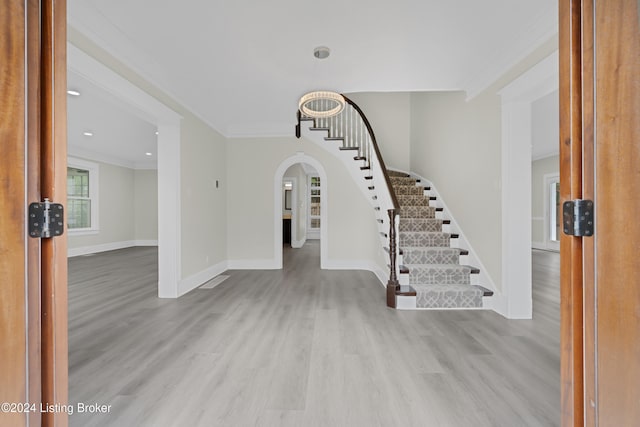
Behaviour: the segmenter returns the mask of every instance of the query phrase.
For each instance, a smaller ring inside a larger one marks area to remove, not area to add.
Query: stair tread
[[[416,296],[417,294],[416,290],[411,286],[409,285],[402,285],[397,288],[395,295],[400,296]]]
[[[473,286],[480,289],[483,293],[483,296],[493,296],[494,294],[495,293],[491,290],[482,286],[478,285],[471,285]]]
[[[454,234],[446,232],[438,231],[399,231],[400,234],[413,234],[417,233],[425,235],[434,235],[439,234],[452,235]]]
[[[455,264],[413,264],[408,263],[404,264],[409,268],[423,268],[444,269],[449,268],[468,269],[473,271],[477,270],[479,273],[479,269],[475,267],[467,265]]]
[[[403,246],[402,248],[405,252],[412,251],[448,251],[452,250],[460,252],[462,254],[468,254],[468,250],[459,248],[451,247],[436,247],[414,246]]]
[[[484,292],[481,290],[487,288],[482,288],[475,285],[465,284],[428,284],[412,283],[411,285],[418,293],[432,291],[439,292],[443,290],[451,289],[474,292]]]

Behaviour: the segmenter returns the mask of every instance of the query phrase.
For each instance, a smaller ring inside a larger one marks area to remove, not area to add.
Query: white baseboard
[[[138,246],[158,246],[158,240],[131,240],[127,241],[113,242],[97,245],[72,248],[68,248],[68,258],[72,257],[86,255],[96,253],[121,249]]]
[[[135,245],[133,246],[158,246],[158,240],[135,240]]]
[[[301,248],[306,242],[306,238],[305,238],[301,240],[292,240],[291,245],[292,248]]]
[[[178,285],[178,298],[203,284],[227,270],[228,263],[226,260],[181,280]]]
[[[369,260],[327,260],[322,267],[323,269],[334,270],[361,270],[370,271],[374,273],[384,288],[388,280],[388,272],[386,272],[376,264]]]
[[[504,317],[508,319],[507,312],[508,312],[507,307],[507,301],[505,296],[494,292],[494,295],[490,297],[483,297],[483,308],[489,309],[494,311]]]
[[[228,269],[243,270],[264,270],[279,269],[282,267],[277,265],[274,259],[249,259],[245,260],[228,260]]]
[[[547,250],[545,243],[543,242],[538,242],[532,241],[532,243],[531,244],[533,249]]]

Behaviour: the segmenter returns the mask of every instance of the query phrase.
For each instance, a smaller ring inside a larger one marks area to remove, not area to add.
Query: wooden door
[[[561,242],[561,341],[563,426],[640,426],[640,263],[636,258],[640,245],[640,226],[637,218],[640,207],[640,60],[640,6],[638,0],[561,0],[560,7],[561,196],[563,200],[581,198],[595,200],[595,235],[583,238],[563,236]]]
[[[67,415],[63,412],[42,412],[41,405],[67,404],[66,237],[44,240],[28,238],[26,224],[28,203],[40,201],[46,197],[53,201],[66,202],[66,9],[64,1],[7,0],[0,3],[0,136],[0,272],[3,276],[0,285],[0,403],[5,403],[0,412],[0,426],[67,426]]]

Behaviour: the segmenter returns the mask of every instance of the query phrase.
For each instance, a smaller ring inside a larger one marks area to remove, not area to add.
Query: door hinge
[[[567,201],[563,203],[563,228],[565,234],[573,236],[592,236],[594,233],[594,202],[590,200],[577,199],[572,201]]]
[[[49,238],[62,235],[64,231],[64,209],[62,204],[52,203],[45,197],[44,202],[38,203],[31,203],[29,206],[29,217],[28,222],[29,232],[29,236],[33,238]]]

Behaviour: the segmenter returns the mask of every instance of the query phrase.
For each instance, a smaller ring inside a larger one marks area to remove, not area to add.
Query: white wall
[[[181,280],[178,293],[183,293],[202,283],[224,270],[227,257],[226,222],[226,188],[224,180],[226,173],[226,139],[218,132],[171,97],[71,27],[68,28],[68,41],[171,109],[182,116],[180,131],[180,219],[178,227],[180,238],[178,252],[180,257],[179,276]],[[215,189],[215,180],[219,180],[219,188]]]
[[[327,174],[327,192],[322,206],[328,209],[328,229],[327,255],[331,265],[347,265],[362,266],[363,262],[376,264],[379,268],[384,268],[384,255],[378,235],[373,207],[366,199],[340,161],[309,140],[291,138],[264,138],[230,139],[227,146],[228,216],[228,254],[231,268],[275,268],[274,239],[274,190],[273,185],[276,170],[283,161],[301,151],[321,163]]]
[[[389,169],[397,169],[409,172],[410,164],[410,117],[411,97],[410,93],[378,93],[352,93],[346,95],[359,106],[370,122],[377,140],[384,162]]]
[[[532,198],[532,244],[536,247],[543,247],[545,243],[545,230],[544,226],[545,206],[545,200],[544,175],[549,174],[559,174],[559,156],[555,155],[547,158],[537,160],[532,162],[532,190],[531,194]]]
[[[468,103],[465,92],[415,93],[411,95],[411,170],[432,182],[449,208],[450,214],[454,217],[498,288],[500,287],[501,267],[501,198],[500,191],[501,169],[501,146],[500,101],[497,95],[481,95]]]
[[[97,252],[131,246],[138,244],[156,244],[157,238],[157,172],[153,170],[137,170],[89,159],[85,159],[97,164],[99,172],[99,231],[94,234],[79,235],[69,232],[68,238],[69,256]]]
[[[135,214],[134,223],[135,241],[157,241],[158,237],[158,191],[157,170],[134,170],[134,206]]]
[[[557,50],[557,36],[553,36],[502,76],[496,76],[495,82],[483,92],[471,99],[463,92],[411,93],[411,125],[410,146],[411,170],[433,182],[436,187],[499,291],[505,291],[505,286],[518,286],[517,283],[503,283],[503,267],[509,262],[502,250],[502,205],[510,201],[502,199],[502,124],[502,109],[499,91]],[[530,191],[529,187],[521,191]]]
[[[226,177],[227,172],[226,155],[226,139],[203,123],[192,117],[186,117],[183,123],[181,141],[181,194],[182,204],[181,215],[182,277],[186,278],[226,261],[227,231],[227,212],[226,203],[228,184]]]
[[[559,104],[558,99],[559,95],[557,89],[551,93],[535,101],[531,105],[532,141],[532,159],[537,160],[559,154]]]

